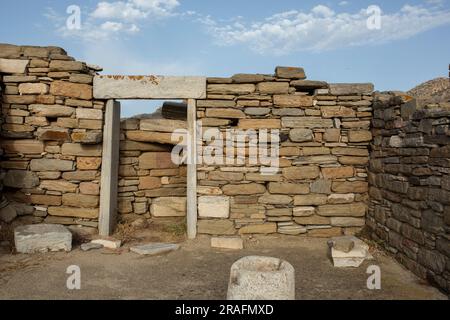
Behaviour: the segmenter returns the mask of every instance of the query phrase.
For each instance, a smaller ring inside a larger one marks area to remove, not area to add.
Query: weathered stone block
[[[363,83],[357,84],[359,83],[351,84],[336,83],[334,84],[329,84],[330,94],[333,95],[343,95],[364,94],[370,94],[373,92],[374,88],[373,84],[367,83]]]
[[[294,268],[287,262],[277,258],[254,256],[249,256],[241,259],[234,263],[231,269],[230,279],[228,287],[227,300],[295,300],[295,281]]]
[[[20,83],[18,89],[20,94],[38,94],[43,95],[48,93],[49,89],[48,85],[43,83]]]
[[[364,181],[356,181],[352,182],[344,181],[336,181],[332,183],[332,191],[338,193],[363,193],[368,192],[368,183]]]
[[[150,190],[159,188],[162,186],[161,181],[161,179],[157,177],[146,176],[144,177],[140,177],[139,180],[139,187],[138,185],[139,190]]]
[[[79,119],[85,119],[98,120],[102,120],[103,118],[103,111],[99,109],[83,108],[77,108],[76,111],[76,118]]]
[[[318,214],[322,216],[332,216],[334,217],[339,216],[343,216],[347,217],[349,216],[360,217],[365,216],[367,209],[367,205],[363,203],[353,203],[351,204],[329,205],[322,205],[318,207]]]
[[[372,140],[372,133],[369,131],[349,131],[348,134],[349,142],[367,142]]]
[[[240,110],[234,109],[212,109],[212,108],[206,110],[206,115],[207,117],[218,118],[241,119],[245,118],[245,113]]]
[[[21,74],[25,73],[25,72],[30,60],[7,59],[0,58],[0,73],[13,74]]]
[[[15,188],[31,188],[35,187],[39,185],[39,179],[37,175],[33,172],[21,170],[8,170],[3,180],[4,186]]]
[[[212,237],[211,240],[211,247],[213,248],[228,249],[237,250],[241,250],[244,248],[243,241],[241,237]]]
[[[68,129],[50,128],[38,128],[37,132],[37,136],[39,140],[44,141],[69,141],[70,137]]]
[[[31,171],[70,171],[74,170],[74,165],[73,161],[66,160],[50,159],[33,159],[30,163],[30,167]]]
[[[238,128],[241,129],[252,129],[256,130],[261,129],[277,129],[281,128],[281,123],[279,119],[242,119],[240,120],[239,121]]]
[[[61,81],[55,81],[51,83],[50,92],[51,94],[57,96],[62,96],[80,99],[83,100],[90,100],[93,98],[92,91],[92,85],[73,83]]]
[[[308,129],[292,129],[291,131],[290,129],[289,136],[290,140],[294,142],[305,142],[312,141],[313,139],[313,135],[312,130]]]
[[[278,66],[280,67],[276,67],[275,73],[277,77],[281,78],[292,79],[302,79],[300,80],[306,79],[306,75],[304,69],[300,67],[286,67]]]
[[[99,169],[101,165],[102,159],[101,157],[77,157],[77,169],[80,170],[95,170]]]
[[[82,208],[95,208],[99,206],[99,197],[97,196],[79,194],[71,193],[67,193],[62,195],[62,201],[63,205],[68,206]]]
[[[16,251],[20,253],[32,253],[54,251],[59,251],[63,250],[67,252],[71,251],[72,247],[72,234],[68,229],[60,225],[38,224],[36,225],[29,225],[17,227],[14,232],[14,238]]]
[[[283,127],[292,128],[331,128],[333,127],[333,123],[332,119],[325,119],[318,117],[283,117],[282,120],[282,125]]]
[[[274,95],[273,100],[274,98],[274,106],[276,107],[291,108],[298,108],[302,107],[303,108],[312,107],[313,105],[313,98],[312,96],[300,95]]]
[[[66,143],[62,145],[62,149],[61,151],[63,155],[81,156],[86,157],[100,157],[102,154],[102,146],[100,145],[84,145],[76,143]]]
[[[275,223],[265,223],[263,224],[256,224],[248,225],[243,227],[239,230],[239,234],[267,234],[276,233],[277,231],[277,224]]]
[[[236,233],[236,228],[235,230],[233,221],[222,219],[220,220],[199,220],[198,223],[198,233],[202,234],[219,235],[232,235]]]
[[[258,91],[262,94],[282,94],[286,93],[287,94],[289,90],[289,83],[285,82],[262,82],[257,85],[257,87]]]
[[[75,108],[63,106],[61,105],[47,105],[37,104],[33,104],[29,106],[30,111],[37,116],[46,117],[50,117],[54,118],[59,117],[69,117],[75,112]]]
[[[225,196],[202,196],[198,198],[198,212],[200,217],[213,218],[228,218],[230,210],[230,198]]]
[[[77,188],[77,184],[72,183],[62,180],[44,180],[46,181],[41,181],[40,188],[46,190],[52,191],[67,192],[76,192]]]
[[[268,185],[268,191],[273,194],[308,194],[310,190],[309,189],[309,185],[307,184],[290,183],[286,183],[270,182]]]
[[[171,153],[165,152],[150,152],[144,153],[139,157],[139,165],[140,169],[160,169],[175,168],[179,166],[171,161]]]
[[[261,194],[265,192],[266,190],[265,186],[261,184],[254,183],[250,183],[248,184],[241,184],[233,185],[229,184],[224,186],[222,189],[224,194],[227,195],[244,195]]]
[[[320,171],[319,167],[315,166],[302,166],[298,167],[288,167],[283,169],[283,175],[286,179],[291,180],[295,180],[314,179],[318,177],[319,177]]]
[[[322,205],[327,203],[327,196],[324,194],[310,194],[306,195],[299,195],[294,197],[294,205],[299,206],[305,206]]]
[[[151,212],[152,216],[157,217],[169,217],[186,216],[186,197],[162,197],[160,198],[153,199],[151,206]]]
[[[208,94],[215,94],[213,93],[222,94],[249,94],[255,92],[256,88],[257,87],[253,84],[210,84],[207,86],[207,90]]]

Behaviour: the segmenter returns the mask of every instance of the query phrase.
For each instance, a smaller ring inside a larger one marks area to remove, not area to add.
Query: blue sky
[[[225,1],[189,0],[67,0],[19,0],[11,1],[1,0],[0,42],[21,44],[62,46],[76,59],[103,66],[106,74],[148,74],[230,76],[235,73],[273,73],[276,65],[303,66],[309,79],[337,82],[373,82],[378,90],[407,90],[424,81],[440,76],[447,76],[450,52],[450,0],[371,1],[341,0],[308,1],[280,0],[229,0]],[[68,29],[65,22],[70,15],[66,11],[71,4],[81,8],[81,29]],[[148,112],[154,104],[148,102],[126,103],[124,115]],[[366,12],[372,4],[381,9],[380,29],[369,29],[366,22],[374,12]]]

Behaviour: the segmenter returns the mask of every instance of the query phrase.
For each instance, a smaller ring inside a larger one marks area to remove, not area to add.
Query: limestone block
[[[239,121],[238,128],[241,129],[252,129],[256,130],[261,129],[277,129],[281,128],[281,123],[279,119],[242,119],[240,120]]]
[[[282,125],[283,127],[292,128],[333,128],[333,123],[332,119],[324,119],[320,117],[283,117],[282,120]]]
[[[88,144],[98,144],[102,142],[103,140],[103,136],[102,132],[95,132],[89,131],[91,132],[78,132],[72,133],[71,137],[73,142],[75,143]]]
[[[318,207],[318,211],[319,215],[324,216],[332,216],[334,217],[339,216],[346,217],[350,216],[357,217],[364,217],[367,210],[367,205],[363,203],[354,203],[350,204],[322,205]]]
[[[258,224],[253,224],[242,227],[239,231],[239,234],[269,234],[276,233],[277,231],[277,225],[276,223],[272,223],[268,222],[270,223]]]
[[[227,108],[229,109],[212,108],[206,110],[206,115],[207,117],[216,118],[240,119],[245,118],[245,114],[241,110],[233,109]]]
[[[98,120],[102,120],[103,118],[103,111],[99,109],[83,108],[77,108],[76,111],[76,117],[79,119],[85,119]]]
[[[79,156],[88,157],[100,157],[102,154],[102,145],[84,145],[76,143],[66,143],[62,145],[62,154],[65,155]]]
[[[258,91],[262,94],[287,94],[289,90],[289,83],[287,82],[262,82],[257,85],[257,87]]]
[[[70,171],[74,170],[74,162],[69,160],[49,159],[44,159],[35,159],[31,160],[30,165],[30,170],[33,171]]]
[[[227,195],[244,195],[261,194],[265,192],[266,190],[265,186],[261,184],[254,183],[250,183],[248,184],[239,184],[233,185],[229,184],[224,186],[222,189],[224,194]]]
[[[52,118],[61,117],[70,117],[75,112],[75,108],[59,105],[49,105],[37,104],[33,104],[29,106],[30,111],[34,114],[34,115],[44,117],[54,117]]]
[[[43,180],[45,181],[41,181],[41,183],[39,187],[44,190],[56,191],[63,192],[76,192],[77,186],[77,184],[71,183],[64,180]]]
[[[230,279],[228,287],[227,300],[295,300],[295,271],[291,264],[278,258],[255,256],[249,256],[240,259],[233,264],[231,268]]]
[[[144,153],[139,157],[139,169],[162,169],[175,168],[179,166],[172,162],[171,153],[167,152],[150,152]]]
[[[184,77],[162,76],[122,76],[100,75],[94,77],[94,97],[97,99],[190,99],[202,99],[206,98],[206,77]]]
[[[58,206],[60,207],[49,207],[48,210],[48,214],[53,216],[64,217],[72,217],[79,218],[94,219],[98,218],[98,212],[99,212],[98,208],[92,209],[88,208],[84,208],[66,207]]]
[[[84,100],[91,100],[93,96],[92,95],[92,85],[73,83],[61,81],[53,81],[50,88],[50,93],[55,96],[61,96],[79,99]]]
[[[207,86],[207,90],[208,94],[214,94],[212,93],[223,94],[247,94],[254,93],[257,87],[253,84],[210,84]],[[200,103],[198,106],[202,106]]]
[[[8,59],[6,59],[0,58],[0,73],[15,74],[21,74],[25,73],[26,68],[29,64],[29,60]]]
[[[38,128],[37,132],[37,136],[39,140],[44,141],[69,141],[70,137],[68,129],[54,128]]]
[[[347,236],[343,237],[336,237],[331,239],[330,241],[333,245],[331,248],[331,256],[335,267],[359,267],[363,263],[365,259],[370,259],[371,257],[370,253],[368,252],[369,246],[359,239],[353,236]],[[341,251],[334,247],[334,242],[338,242],[342,239],[351,240],[354,244],[353,248],[348,252]]]
[[[96,244],[102,245],[103,247],[111,249],[117,249],[121,247],[121,240],[117,240],[99,239],[94,239],[96,240],[92,240],[91,243]]]
[[[49,67],[51,71],[82,71],[86,69],[86,67],[82,62],[74,61],[54,60],[53,59],[50,63]]]
[[[198,211],[200,217],[215,218],[228,218],[230,210],[230,198],[226,196],[202,196],[198,198]]]
[[[67,228],[61,225],[39,224],[31,225],[20,226],[15,229],[14,234],[15,246],[18,253],[32,253],[54,251],[59,251],[63,250],[67,252],[71,251],[72,247],[72,234]]]
[[[304,69],[300,67],[288,67],[278,66],[275,71],[275,75],[280,78],[293,79],[302,79],[300,80],[306,79],[306,75]]]
[[[198,233],[202,234],[219,235],[232,235],[236,233],[236,228],[235,230],[233,221],[223,219],[217,220],[213,220],[210,219],[206,220],[199,220],[197,225],[198,229]]]
[[[22,188],[31,188],[35,187],[39,185],[39,179],[37,175],[33,172],[22,170],[9,170],[6,174],[3,181],[4,186],[21,189]]]
[[[350,84],[336,83],[334,84],[329,84],[330,94],[333,95],[342,95],[363,94],[370,94],[374,91],[374,87],[373,84],[369,83],[358,83]]]
[[[151,212],[152,216],[157,217],[174,217],[181,216],[181,217],[186,215],[186,197],[161,197],[159,198],[153,199],[151,206]]]
[[[212,237],[211,240],[211,247],[213,248],[228,249],[237,250],[241,250],[244,248],[243,239],[240,237]]]
[[[276,107],[289,108],[301,108],[312,107],[313,105],[313,98],[312,96],[300,95],[294,95],[290,94],[292,95],[274,95],[274,106]]]
[[[136,253],[140,255],[149,256],[153,256],[167,253],[173,251],[178,250],[181,246],[177,244],[159,243],[150,243],[152,244],[148,244],[136,246],[130,248],[130,251]]]
[[[258,74],[236,74],[231,77],[231,78],[234,83],[255,83],[264,81],[264,75]]]
[[[289,136],[290,140],[294,142],[305,142],[312,141],[313,139],[313,135],[312,130],[308,129],[292,129],[291,131],[290,129]]]
[[[38,94],[43,95],[48,93],[49,89],[48,85],[43,83],[21,83],[18,88],[21,95],[24,94]]]

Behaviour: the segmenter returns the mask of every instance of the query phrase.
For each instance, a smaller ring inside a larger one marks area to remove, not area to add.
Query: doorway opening
[[[120,139],[118,178],[118,233],[122,232],[125,240],[131,241],[135,238],[156,242],[175,242],[184,240],[186,236],[187,192],[187,168],[185,164],[179,165],[172,161],[171,153],[173,148],[178,142],[172,139],[172,133],[178,129],[187,129],[187,101],[181,100],[119,100],[121,104]]]

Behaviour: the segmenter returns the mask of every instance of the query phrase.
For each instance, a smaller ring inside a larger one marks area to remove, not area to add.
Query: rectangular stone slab
[[[138,254],[143,255],[156,255],[166,253],[172,251],[179,250],[180,246],[176,244],[158,243],[150,243],[152,244],[138,245],[140,246],[131,247],[130,250],[131,251]]]
[[[97,99],[206,99],[206,77],[185,77],[163,76],[134,76],[106,75],[104,76],[98,76],[94,77],[94,97]]]
[[[39,224],[35,225],[18,226],[14,232],[15,244],[17,252],[22,253],[32,253],[54,251],[59,251],[63,250],[67,252],[71,251],[72,247],[72,234],[67,228],[61,225],[47,224]]]

